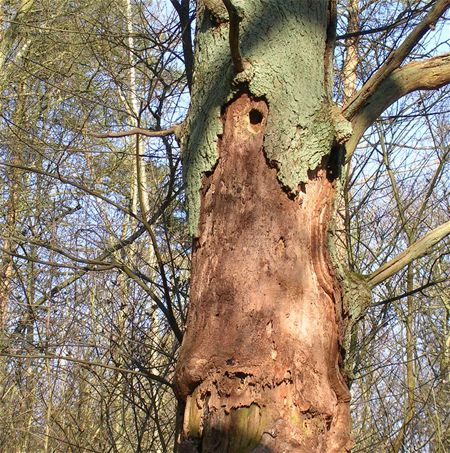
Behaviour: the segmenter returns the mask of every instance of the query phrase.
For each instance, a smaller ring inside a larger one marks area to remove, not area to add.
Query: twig
[[[105,133],[101,133],[87,132],[87,134],[93,137],[98,138],[120,138],[129,136],[138,135],[138,134],[150,137],[163,137],[171,135],[177,133],[181,126],[182,123],[171,126],[170,128],[162,130],[154,130],[136,127],[128,130],[107,132]]]

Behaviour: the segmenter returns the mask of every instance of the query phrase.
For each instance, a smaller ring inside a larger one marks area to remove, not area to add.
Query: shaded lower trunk
[[[328,252],[328,228],[332,216],[335,190],[330,166],[324,161],[294,199],[278,183],[276,170],[270,166],[264,154],[263,139],[269,109],[264,101],[253,99],[244,93],[229,104],[223,116],[224,131],[219,143],[219,160],[213,172],[204,179],[202,187],[199,236],[194,242],[191,297],[187,327],[176,371],[176,383],[181,404],[185,406],[178,450],[182,452],[344,452],[348,449],[350,424],[348,387],[341,373],[342,293],[331,264]]]

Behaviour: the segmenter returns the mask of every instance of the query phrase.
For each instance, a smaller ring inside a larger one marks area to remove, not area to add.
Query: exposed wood
[[[341,370],[340,350],[342,311],[341,291],[327,253],[328,231],[335,189],[332,181],[328,179],[325,164],[314,174],[296,199],[290,198],[277,181],[276,170],[269,166],[262,148],[268,112],[266,103],[243,94],[229,105],[224,116],[224,133],[219,145],[220,159],[213,173],[204,179],[199,238],[194,242],[191,298],[186,335],[181,348],[175,380],[180,401],[186,401],[184,426],[180,451],[187,451],[196,444],[202,452],[232,452],[264,447],[274,452],[343,453],[349,445],[349,392]]]

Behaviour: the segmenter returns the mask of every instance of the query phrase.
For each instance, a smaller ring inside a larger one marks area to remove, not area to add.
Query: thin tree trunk
[[[336,219],[336,248],[337,260],[351,272],[355,271],[355,261],[353,255],[352,239],[349,208],[351,199],[350,186],[352,172],[351,161],[346,163],[343,169],[343,183],[340,187],[341,194],[338,198],[338,205]],[[344,104],[356,93],[357,75],[357,70],[359,61],[358,52],[358,37],[351,37],[345,40],[346,52],[342,69],[343,98]],[[346,347],[345,366],[348,375],[352,377],[357,353],[358,339],[358,322],[351,322],[348,326],[347,337],[344,342]],[[353,33],[359,31],[359,0],[349,0],[347,7],[347,14],[348,18],[347,29],[347,33]]]
[[[15,137],[12,141],[12,145],[9,150],[10,160],[11,167],[8,168],[9,178],[9,186],[6,217],[6,225],[9,227],[2,232],[5,236],[2,244],[3,252],[1,256],[0,271],[0,338],[4,335],[6,326],[9,299],[11,295],[13,270],[13,263],[11,255],[14,252],[15,246],[14,242],[9,237],[15,229],[18,218],[19,205],[20,201],[22,171],[13,166],[23,164],[21,153],[23,146]],[[13,123],[20,126],[23,124],[25,111],[25,102],[23,97],[24,85],[19,83],[16,108],[13,118]]]
[[[415,338],[413,331],[414,327],[414,295],[408,295],[407,300],[405,325],[406,333],[406,389],[406,398],[404,410],[404,418],[400,429],[390,449],[390,453],[396,453],[400,452],[405,443],[405,439],[409,425],[415,416],[415,388],[416,382],[414,360]],[[407,268],[406,287],[407,292],[411,293],[414,288],[414,282],[413,267],[410,263]],[[411,237],[409,243],[413,242]]]
[[[345,39],[346,53],[342,73],[344,100],[345,103],[356,94],[357,73],[357,69],[359,61],[358,50],[358,36],[353,36]],[[348,35],[359,31],[359,0],[349,0],[347,8],[348,21],[347,30]]]

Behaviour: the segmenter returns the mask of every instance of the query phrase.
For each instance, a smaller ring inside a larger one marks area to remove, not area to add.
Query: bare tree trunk
[[[13,166],[22,164],[22,159],[21,152],[23,148],[19,140],[15,138],[12,141],[13,145],[9,150],[10,155],[9,159],[11,167],[8,168],[9,184],[6,218],[6,225],[9,227],[2,232],[5,236],[2,245],[3,251],[1,255],[0,270],[0,338],[4,335],[6,326],[9,299],[11,295],[11,287],[13,271],[13,267],[12,254],[15,249],[15,243],[10,237],[15,230],[19,208],[21,188],[21,171]],[[23,85],[19,84],[16,110],[14,113],[14,123],[18,125],[22,124],[24,120],[25,104],[23,96]]]
[[[11,256],[14,246],[13,241],[7,237],[3,242],[3,251],[0,266],[0,337],[2,340],[5,332],[9,299],[11,294],[11,286],[13,270],[13,265]],[[6,224],[11,227],[14,227],[16,220],[16,209],[18,193],[18,170],[14,168],[10,168],[10,175],[9,194],[7,203]],[[11,161],[14,163],[14,153]]]
[[[344,102],[346,102],[355,95],[356,91],[357,75],[357,69],[359,61],[358,48],[358,36],[351,36],[345,40],[346,52],[342,73],[342,78],[344,98]],[[351,34],[359,31],[359,0],[349,0],[347,8],[348,22],[347,29],[347,33]]]
[[[411,294],[414,288],[414,282],[413,267],[410,263],[407,268],[406,285],[406,291],[410,294],[407,298],[406,315],[405,323],[406,335],[406,400],[404,404],[404,419],[401,427],[390,449],[390,453],[396,453],[400,452],[405,443],[405,439],[409,426],[415,415],[415,385],[416,387],[414,348],[415,350],[414,322],[414,296]],[[409,243],[414,242],[409,237]]]

